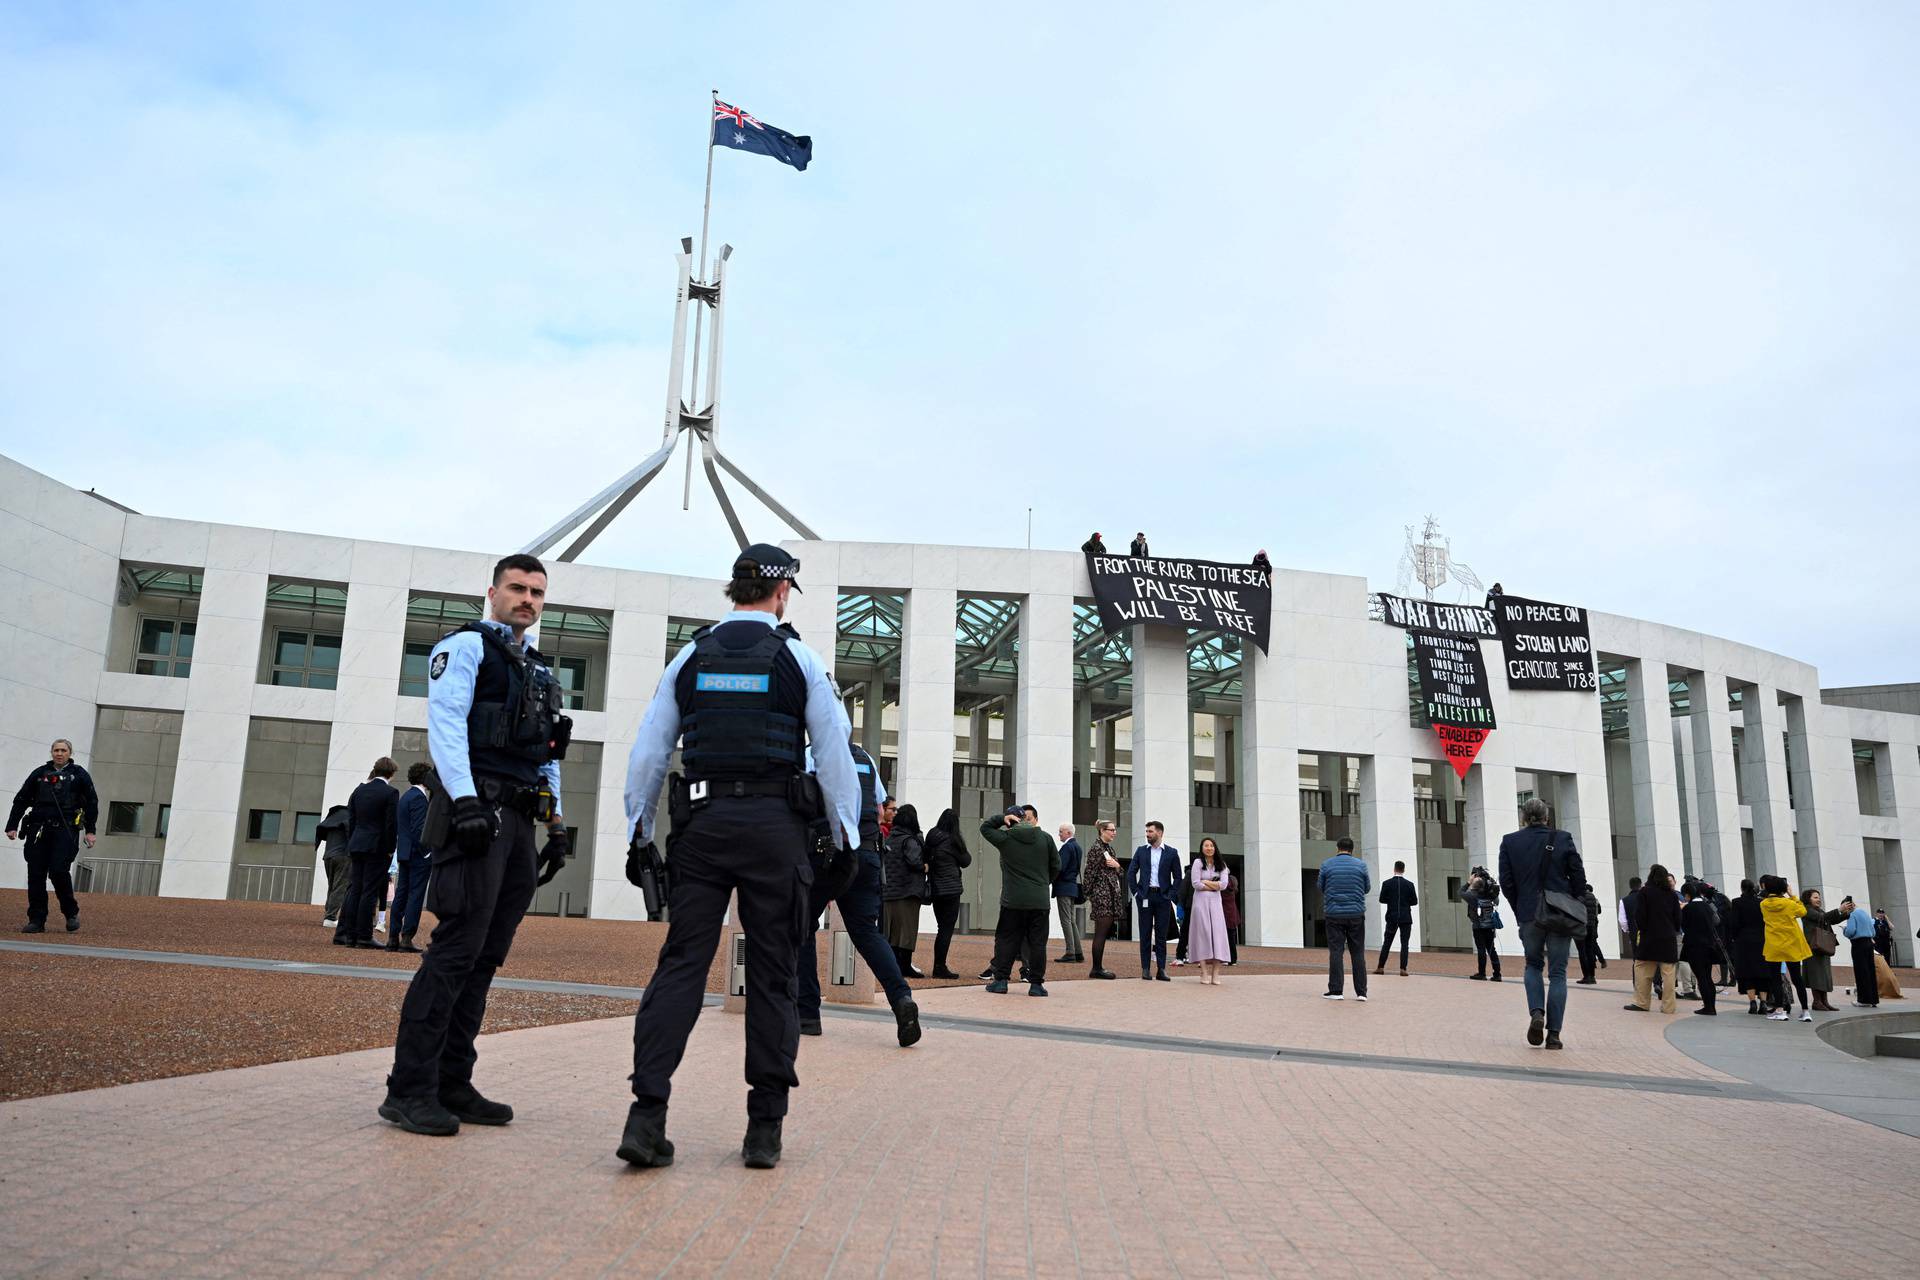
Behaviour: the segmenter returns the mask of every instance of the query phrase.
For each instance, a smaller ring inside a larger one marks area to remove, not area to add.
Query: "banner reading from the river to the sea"
[[[1228,632],[1250,638],[1264,654],[1269,650],[1271,624],[1271,583],[1268,571],[1245,564],[1228,564],[1201,560],[1103,555],[1088,552],[1087,566],[1103,629],[1112,633],[1143,623]]]
[[[1542,602],[1509,595],[1493,595],[1488,599],[1503,647],[1507,684],[1510,689],[1545,690],[1594,690],[1597,686],[1587,614],[1578,607]]]
[[[1471,636],[1409,627],[1413,643],[1423,708],[1441,743],[1444,755],[1459,777],[1463,779],[1490,731],[1496,727],[1487,673],[1477,638]]]

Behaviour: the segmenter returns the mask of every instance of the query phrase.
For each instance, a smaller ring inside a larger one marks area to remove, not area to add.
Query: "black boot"
[[[511,1106],[486,1099],[469,1084],[453,1088],[442,1088],[439,1103],[462,1122],[490,1126],[505,1125],[511,1121],[514,1113]]]
[[[79,930],[80,926],[79,916],[77,912],[66,917],[66,932],[74,932]]]
[[[408,1132],[430,1136],[450,1136],[457,1133],[460,1127],[460,1120],[435,1098],[410,1096],[398,1097],[390,1093],[377,1110],[380,1116]]]
[[[917,1005],[911,998],[902,1001],[894,1010],[897,1023],[897,1040],[901,1048],[910,1047],[921,1039],[923,1033],[919,1022]]]
[[[664,1135],[665,1114],[655,1117],[647,1115],[640,1110],[639,1103],[631,1106],[621,1142],[616,1152],[618,1157],[637,1167],[650,1168],[671,1166],[674,1159],[674,1146]]]
[[[901,970],[903,977],[912,978],[926,978],[926,974],[915,967],[912,962],[913,948],[900,949]]]
[[[30,920],[20,929],[20,932],[29,934],[42,933],[46,932],[44,922]]]
[[[776,1120],[750,1120],[741,1150],[745,1167],[757,1169],[771,1169],[777,1165],[781,1157],[781,1137],[782,1121]]]

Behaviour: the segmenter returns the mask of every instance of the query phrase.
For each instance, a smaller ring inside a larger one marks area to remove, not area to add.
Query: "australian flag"
[[[796,136],[763,123],[743,110],[715,99],[712,144],[767,155],[803,172],[811,160],[812,143],[810,136]]]

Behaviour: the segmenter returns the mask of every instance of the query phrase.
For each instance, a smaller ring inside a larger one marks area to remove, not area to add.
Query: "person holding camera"
[[[1475,980],[1488,980],[1488,970],[1491,966],[1491,981],[1502,982],[1499,954],[1495,948],[1496,934],[1503,924],[1498,911],[1499,886],[1484,866],[1474,866],[1470,872],[1468,884],[1461,892],[1461,899],[1466,907],[1475,947],[1477,972],[1469,977]]]
[[[998,817],[981,822],[981,835],[999,851],[1002,871],[1001,901],[987,992],[1002,994],[1008,992],[1008,978],[1016,957],[1024,954],[1028,968],[1029,996],[1042,997],[1049,995],[1044,986],[1048,926],[1052,887],[1060,872],[1060,857],[1052,836],[1026,819],[1023,807],[1014,806]]]

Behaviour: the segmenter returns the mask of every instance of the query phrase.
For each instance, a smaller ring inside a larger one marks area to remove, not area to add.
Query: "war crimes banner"
[[[1410,627],[1423,707],[1440,740],[1445,758],[1463,780],[1490,731],[1496,727],[1487,672],[1476,637]]]
[[[1504,595],[1490,597],[1494,619],[1503,646],[1508,688],[1531,690],[1595,690],[1597,685],[1587,616],[1581,608]]]
[[[1491,611],[1478,606],[1453,604],[1407,599],[1382,592],[1375,595],[1381,605],[1381,620],[1396,627],[1481,636],[1491,639],[1499,636]]]
[[[1113,633],[1143,622],[1234,633],[1250,638],[1264,654],[1269,650],[1271,624],[1271,583],[1269,573],[1246,564],[1228,564],[1198,560],[1112,556],[1087,553],[1087,566],[1103,629]]]

